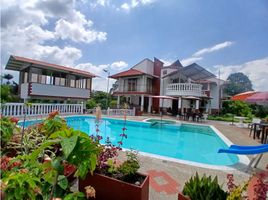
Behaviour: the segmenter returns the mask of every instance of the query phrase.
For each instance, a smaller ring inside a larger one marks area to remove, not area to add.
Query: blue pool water
[[[179,125],[165,125],[151,126],[151,123],[127,121],[126,124],[126,133],[128,138],[123,140],[123,148],[130,149],[134,149],[143,152],[163,156],[206,164],[215,165],[232,165],[238,162],[238,158],[236,155],[218,154],[217,152],[219,148],[227,148],[227,146],[219,136],[208,126],[202,126],[185,124]],[[120,132],[122,134],[123,120],[109,119],[102,119],[100,126],[100,135],[103,136],[103,143],[108,136],[112,143],[116,144],[120,139]],[[90,135],[96,133],[95,129],[95,118],[86,116],[76,116],[72,117],[66,117],[66,120],[69,126],[87,133]],[[26,122],[26,126],[33,124],[35,122]]]

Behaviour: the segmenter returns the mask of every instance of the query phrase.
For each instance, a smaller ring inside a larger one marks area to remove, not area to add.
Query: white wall
[[[61,97],[72,98],[89,98],[90,96],[90,90],[86,89],[76,88],[66,87],[53,85],[49,85],[36,83],[30,83],[32,84],[31,88],[31,92],[30,94],[34,96],[34,95],[41,96]]]
[[[211,101],[211,109],[219,109],[219,87],[214,83],[210,85],[210,94],[212,98]]]
[[[146,59],[142,61],[133,67],[133,69],[135,69],[151,75],[155,74],[154,73],[154,64],[151,60],[147,59]]]
[[[28,93],[28,87],[29,83],[24,83],[20,85],[20,95],[21,99],[28,99],[29,98]]]

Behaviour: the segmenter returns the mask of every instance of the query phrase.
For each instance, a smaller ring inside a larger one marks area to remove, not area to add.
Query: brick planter
[[[149,176],[148,176],[138,173],[141,176],[145,177],[143,183],[139,186],[121,181],[107,176],[95,173],[93,175],[89,174],[87,176],[84,180],[79,179],[79,191],[84,192],[85,192],[85,187],[89,185],[93,187],[96,191],[96,199],[122,200],[148,200],[149,198]]]

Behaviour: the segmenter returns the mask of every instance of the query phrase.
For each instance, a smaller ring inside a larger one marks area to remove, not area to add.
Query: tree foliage
[[[97,106],[98,105],[103,109],[107,109],[107,107],[110,107],[110,104],[113,99],[112,95],[108,93],[108,95],[106,92],[100,91],[94,91],[92,94],[91,99],[87,101],[87,105],[86,103],[88,109],[91,109]],[[109,106],[106,106],[106,102],[109,104],[107,105]],[[107,101],[107,97],[108,99],[108,103]]]
[[[253,90],[251,81],[249,79],[247,76],[240,72],[236,73],[230,74],[228,78],[227,77],[227,81],[229,81],[228,85],[226,87],[225,91],[228,95],[232,96],[240,93],[248,91],[252,91]]]
[[[228,113],[233,114],[238,116],[251,117],[252,113],[252,110],[248,104],[242,101],[224,101],[223,104],[222,110],[222,114],[226,114]]]

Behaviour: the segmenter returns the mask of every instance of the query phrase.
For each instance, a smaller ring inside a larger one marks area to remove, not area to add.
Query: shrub
[[[110,108],[116,108],[117,106],[117,100],[111,100],[109,106],[110,104]]]
[[[191,177],[189,181],[185,183],[183,190],[183,194],[189,196],[191,200],[226,200],[227,196],[228,193],[224,191],[218,183],[217,175],[212,181],[212,176],[207,177],[204,174],[202,178],[199,177],[198,173],[193,177]]]
[[[86,103],[86,108],[88,109],[92,109],[96,107],[97,105],[97,104],[94,99],[89,99]]]
[[[223,115],[229,113],[239,116],[250,117],[252,113],[252,110],[248,104],[244,102],[240,101],[224,101],[222,107],[221,115],[222,113]]]

